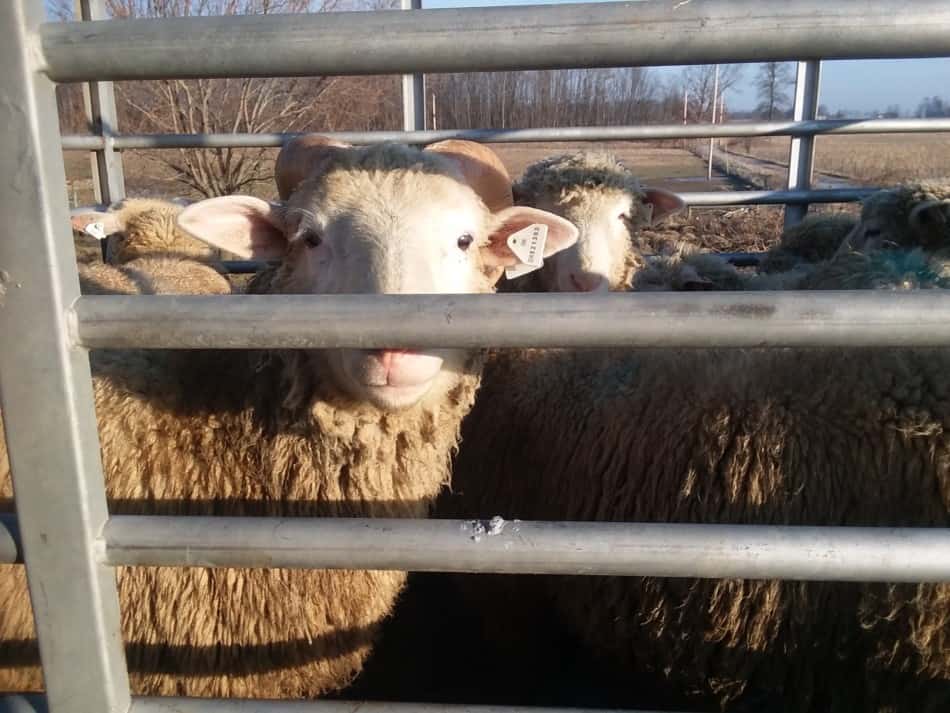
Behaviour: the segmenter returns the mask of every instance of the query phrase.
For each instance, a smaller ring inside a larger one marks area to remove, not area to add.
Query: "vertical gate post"
[[[403,127],[405,131],[421,131],[426,129],[425,88],[424,74],[418,73],[403,75],[402,80],[403,114]],[[401,10],[417,10],[422,8],[422,0],[401,0]]]
[[[821,70],[821,60],[798,62],[793,121],[816,120],[818,113]],[[815,149],[815,135],[791,139],[788,169],[787,189],[792,190],[809,190],[812,186]],[[808,204],[785,206],[785,227],[799,223],[808,212]]]
[[[0,238],[0,333],[6,335],[0,342],[0,392],[21,537],[50,712],[55,713],[126,713],[130,704],[128,679],[122,644],[115,573],[97,558],[97,539],[108,517],[100,459],[87,350],[75,347],[67,335],[67,310],[79,295],[53,83],[42,74],[36,33],[45,16],[43,0],[6,0],[0,4],[0,25],[6,32],[0,47],[0,124],[4,129],[0,139],[0,215],[4,215]]]

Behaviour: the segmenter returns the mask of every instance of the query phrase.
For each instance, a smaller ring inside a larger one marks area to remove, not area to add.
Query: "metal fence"
[[[63,146],[96,150],[102,201],[122,195],[116,150],[133,146],[278,145],[283,137],[149,137],[117,135],[107,80],[211,76],[406,73],[415,112],[404,139],[415,142],[452,135],[497,140],[636,138],[711,135],[787,135],[795,137],[788,191],[692,197],[694,205],[728,200],[795,204],[854,199],[853,192],[810,190],[812,139],[816,134],[947,130],[947,121],[815,122],[819,58],[950,56],[950,5],[943,0],[918,0],[897,13],[886,0],[767,2],[760,0],[711,0],[496,8],[294,17],[268,16],[44,24],[43,0],[8,0],[0,5],[0,23],[8,33],[0,48],[2,137],[0,211],[6,218],[0,256],[0,393],[16,494],[17,517],[0,516],[0,563],[26,560],[47,691],[45,699],[0,699],[0,709],[80,713],[140,711],[314,710],[332,713],[349,703],[280,703],[131,699],[121,640],[113,566],[127,564],[386,568],[455,571],[912,581],[950,581],[950,530],[691,525],[524,523],[532,538],[485,538],[478,544],[461,535],[457,521],[283,520],[278,541],[272,519],[108,516],[98,446],[87,349],[116,347],[194,347],[606,346],[950,345],[950,295],[853,293],[669,294],[452,296],[80,297],[70,234],[54,90],[56,81],[94,81],[89,108],[102,126],[102,137],[66,137]],[[418,84],[421,72],[673,64],[801,59],[794,122],[745,125],[421,133]],[[363,710],[390,713],[406,706],[369,703]],[[400,136],[365,133],[348,139],[374,141]],[[82,15],[97,18],[102,5],[88,1]],[[450,706],[411,706],[415,710],[468,710]]]

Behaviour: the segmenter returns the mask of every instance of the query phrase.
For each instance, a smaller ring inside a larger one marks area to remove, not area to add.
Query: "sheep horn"
[[[291,140],[282,147],[275,164],[275,178],[280,198],[285,201],[300,183],[315,173],[318,166],[337,151],[349,148],[347,144],[317,135],[304,135]]]
[[[950,213],[950,200],[932,200],[921,203],[913,208],[909,217],[910,225],[917,230],[928,232],[932,231],[937,234],[941,233],[948,224],[948,213]]]
[[[461,170],[467,182],[482,199],[491,212],[498,212],[513,205],[512,181],[503,163],[496,153],[484,145],[475,142],[463,140],[446,140],[427,146],[425,150],[439,153],[453,160]]]

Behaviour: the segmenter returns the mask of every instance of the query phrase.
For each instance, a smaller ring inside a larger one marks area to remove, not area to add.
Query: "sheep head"
[[[466,179],[466,172],[452,156],[390,144],[364,148],[328,145],[322,150],[310,141],[303,146],[309,158],[301,163],[286,157],[280,165],[295,167],[294,182],[288,179],[283,185],[289,192],[286,201],[274,204],[249,196],[231,196],[198,202],[183,211],[178,222],[188,233],[209,244],[248,259],[281,260],[266,288],[271,292],[295,294],[447,294],[492,292],[493,286],[485,274],[520,263],[506,239],[529,224],[541,223],[548,228],[546,256],[568,247],[576,241],[577,231],[569,222],[553,214],[529,208],[509,207],[493,214]],[[450,388],[468,361],[468,354],[454,350],[418,351],[338,349],[322,353],[337,386],[353,397],[387,409],[409,407],[429,393]],[[283,150],[293,152],[298,145],[292,142]]]
[[[859,222],[839,247],[838,254],[856,251],[867,253],[877,250],[898,248],[907,249],[919,248],[932,252],[950,247],[950,187],[934,183],[906,184],[877,192],[865,200]]]
[[[579,230],[578,242],[570,249],[563,251],[545,265],[538,278],[542,291],[570,291],[595,292],[610,289],[627,289],[632,265],[638,261],[632,240],[640,227],[658,222],[683,209],[684,203],[678,196],[667,191],[644,187],[626,167],[610,154],[580,153],[549,158],[529,166],[515,188],[516,203],[531,205],[557,214],[572,222]]]

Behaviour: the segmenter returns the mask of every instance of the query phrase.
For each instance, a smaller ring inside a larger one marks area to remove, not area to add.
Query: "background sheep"
[[[154,199],[129,198],[125,200],[109,211],[88,211],[75,214],[72,218],[73,229],[82,233],[90,223],[101,223],[107,236],[106,249],[106,259],[108,263],[121,264],[139,258],[158,254],[167,257],[185,258],[208,262],[218,259],[219,255],[215,249],[187,235],[177,226],[177,218],[182,209],[180,204]]]
[[[841,253],[851,250],[868,251],[884,247],[921,247],[928,250],[938,250],[950,246],[950,182],[922,182],[904,185],[878,192],[866,199],[863,205],[859,224],[840,247]]]
[[[470,407],[479,381],[481,356],[457,350],[418,352],[343,349],[320,351],[93,352],[94,389],[110,511],[116,513],[315,516],[423,516],[447,477],[461,419]],[[510,208],[492,217],[452,158],[398,146],[335,150],[332,161],[317,161],[283,206],[240,195],[195,203],[180,215],[180,226],[209,245],[252,259],[282,259],[268,287],[274,293],[325,293],[488,292],[487,272],[517,263],[506,237],[528,221],[549,226],[549,252],[570,245],[577,231],[561,218],[528,208]],[[387,616],[406,577],[402,572],[213,569],[121,568],[118,574],[123,629],[133,689],[138,694],[305,698],[342,687],[360,670],[381,620]],[[0,566],[0,639],[9,655],[0,665],[0,690],[36,690],[41,684],[22,567]],[[9,474],[0,473],[0,498],[11,498]]]
[[[439,516],[574,520],[839,525],[950,526],[950,444],[944,429],[950,418],[950,356],[945,350],[701,350],[629,352],[532,350],[495,355],[486,367],[483,394],[465,422],[454,474],[454,494],[440,505]],[[649,672],[674,695],[685,692],[725,706],[741,696],[780,711],[939,711],[950,702],[950,592],[948,585],[902,585],[642,578],[495,577],[493,595],[481,603],[489,615],[510,623],[512,606],[541,618],[547,603],[558,613],[546,622],[565,621],[610,668],[617,661],[625,672]],[[640,705],[634,693],[620,705]]]
[[[231,285],[227,279],[210,266],[190,260],[174,258],[148,257],[135,259],[120,265],[99,263],[79,264],[80,292],[87,295],[118,294],[228,294],[232,292]]]
[[[634,246],[634,235],[641,227],[657,222],[682,209],[683,201],[674,194],[662,190],[642,187],[636,177],[621,163],[609,154],[585,152],[552,157],[529,166],[513,189],[516,202],[546,210],[566,218],[578,228],[579,238],[574,247],[561,253],[538,270],[514,281],[511,286],[503,285],[503,289],[526,291],[591,291],[628,288],[634,272],[646,263]]]

